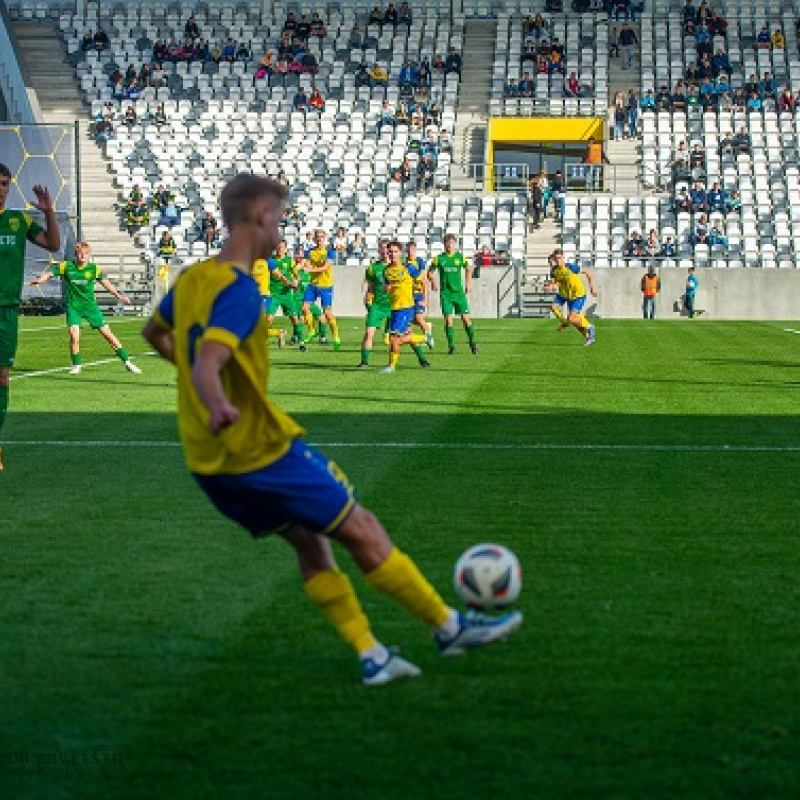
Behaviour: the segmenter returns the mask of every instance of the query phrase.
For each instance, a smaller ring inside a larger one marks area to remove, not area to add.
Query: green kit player
[[[307,263],[302,245],[297,245],[294,260],[297,267],[298,286],[294,293],[294,299],[297,310],[301,311],[306,288],[310,281],[311,275],[306,269]],[[318,337],[322,344],[327,343],[327,336],[328,328],[322,311],[317,304],[311,304],[309,310],[314,320],[314,327],[309,329],[309,336],[305,339],[306,343]]]
[[[477,354],[478,350],[467,297],[471,290],[472,276],[469,263],[462,253],[456,251],[456,237],[449,233],[445,238],[445,252],[434,258],[428,270],[428,275],[432,289],[436,291],[441,287],[440,299],[442,312],[445,320],[445,329],[450,355],[455,354],[454,314],[460,315],[473,353]],[[438,284],[435,275],[438,271],[439,277]]]
[[[387,291],[384,274],[387,262],[387,241],[381,241],[379,247],[380,258],[369,265],[365,271],[363,288],[365,293],[364,300],[367,311],[364,336],[362,341],[361,360],[357,369],[368,369],[375,333],[391,318],[391,306],[390,297]]]
[[[298,305],[294,294],[299,284],[298,273],[298,268],[292,256],[288,254],[286,240],[281,240],[276,249],[275,256],[268,261],[270,272],[270,290],[272,298],[272,303],[267,323],[271,324],[277,310],[282,310],[284,315],[290,320],[293,328],[291,343],[300,343],[300,351],[305,351],[302,322],[298,312]]]
[[[32,188],[37,201],[31,206],[44,213],[46,225],[44,229],[22,211],[10,210],[6,208],[12,177],[10,170],[6,165],[0,163],[0,434],[6,417],[9,401],[10,370],[13,365],[18,341],[18,313],[24,279],[26,246],[29,241],[51,252],[57,251],[60,247],[60,233],[49,191],[43,186],[36,185]],[[3,468],[2,452],[0,448],[0,472]]]
[[[81,323],[84,318],[93,329],[98,331],[109,344],[129,372],[140,374],[142,370],[132,362],[128,353],[110,329],[96,301],[94,287],[96,281],[121,302],[129,305],[131,301],[126,295],[120,293],[104,275],[97,265],[89,261],[91,250],[87,243],[81,242],[76,245],[74,261],[66,261],[54,264],[42,273],[40,277],[30,282],[34,287],[45,282],[51,277],[61,277],[66,290],[67,300],[66,319],[69,333],[70,351],[72,364],[69,374],[79,374],[81,370],[80,337]]]

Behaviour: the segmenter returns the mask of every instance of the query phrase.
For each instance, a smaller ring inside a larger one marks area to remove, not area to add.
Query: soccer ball
[[[462,554],[456,563],[454,577],[455,592],[468,607],[487,609],[494,609],[510,605],[517,599],[522,587],[522,573],[518,558],[508,549],[498,544],[480,544],[471,547]]]

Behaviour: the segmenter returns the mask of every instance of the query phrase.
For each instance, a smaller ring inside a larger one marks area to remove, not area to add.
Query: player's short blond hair
[[[223,189],[220,196],[220,206],[223,223],[231,230],[237,224],[250,222],[253,207],[256,202],[266,198],[273,198],[276,203],[283,203],[288,197],[288,189],[278,182],[270,178],[247,173],[242,173],[233,178]]]

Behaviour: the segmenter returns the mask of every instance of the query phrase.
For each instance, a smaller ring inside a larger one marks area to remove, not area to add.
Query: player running
[[[426,359],[419,344],[426,342],[426,336],[411,333],[411,324],[414,313],[413,288],[414,279],[418,277],[421,271],[410,262],[404,262],[401,243],[392,240],[387,246],[387,254],[388,262],[384,271],[384,278],[389,296],[391,308],[390,331],[390,356],[389,365],[380,371],[384,374],[390,374],[395,372],[402,344],[409,344],[418,359],[420,366],[429,368],[430,364]]]
[[[433,331],[433,325],[425,320],[428,291],[428,283],[425,260],[417,254],[417,244],[413,241],[409,241],[406,247],[407,262],[415,267],[418,271],[418,275],[414,279],[413,289],[414,311],[413,321],[422,331],[425,336],[426,344],[432,350],[434,346]]]
[[[470,349],[475,354],[479,353],[475,338],[474,327],[471,320],[467,295],[472,291],[472,275],[469,262],[456,248],[456,236],[448,233],[445,237],[445,252],[434,258],[428,270],[428,276],[431,287],[435,292],[441,284],[441,307],[445,322],[445,329],[450,355],[455,353],[454,315],[459,314],[468,337]],[[435,272],[439,273],[439,283],[435,277]]]
[[[583,334],[586,346],[595,344],[595,326],[589,322],[583,313],[587,295],[581,275],[585,276],[592,296],[596,297],[597,293],[593,274],[588,270],[581,268],[579,264],[572,262],[567,262],[562,249],[556,249],[551,256],[551,275],[552,281],[546,287],[550,290],[557,289],[557,294],[553,309],[555,314],[562,321],[559,330],[571,324]],[[568,306],[568,314],[565,319],[560,309],[564,305]]]
[[[360,363],[356,365],[358,369],[368,369],[374,338],[376,331],[390,320],[391,314],[391,303],[389,294],[386,287],[384,273],[388,258],[387,252],[388,242],[383,239],[379,244],[380,257],[366,268],[362,287],[364,291],[364,301],[367,311],[364,336],[362,342]]]
[[[25,268],[25,252],[27,243],[31,242],[48,251],[55,252],[61,247],[60,233],[53,203],[48,189],[38,184],[32,188],[37,202],[30,204],[45,215],[44,229],[26,213],[5,208],[13,176],[6,164],[0,164],[0,434],[7,415],[9,400],[10,370],[14,363],[18,341],[18,312],[21,299]],[[0,471],[3,471],[2,449],[0,445]]]
[[[411,559],[396,547],[377,518],[355,501],[351,484],[338,466],[303,442],[303,428],[270,401],[268,393],[268,351],[257,286],[237,265],[250,265],[276,248],[286,189],[277,182],[252,175],[239,175],[223,189],[220,203],[223,221],[231,234],[216,258],[202,261],[184,270],[143,331],[148,341],[165,358],[177,366],[179,428],[187,464],[199,485],[220,511],[256,536],[274,533],[283,537],[295,551],[306,592],[360,659],[362,683],[373,687],[399,678],[418,677],[420,670],[381,643],[375,636],[348,577],[337,566],[330,539],[338,541],[350,552],[370,587],[383,592],[432,629],[441,655],[451,656],[507,637],[522,624],[522,615],[515,611],[496,617],[460,612],[447,605]]]
[[[96,264],[90,261],[91,247],[85,242],[79,242],[75,249],[75,260],[51,264],[38,278],[31,281],[31,286],[39,286],[53,277],[60,277],[65,288],[67,301],[66,320],[69,333],[69,344],[72,364],[68,374],[81,374],[80,334],[82,320],[86,320],[93,330],[97,330],[108,343],[128,371],[135,374],[141,374],[141,369],[133,363],[128,353],[111,330],[100,309],[95,297],[95,282],[99,284],[126,306],[131,304],[130,298],[118,291]]]
[[[269,262],[265,259],[257,259],[252,266],[251,274],[258,287],[261,300],[262,308],[264,315],[271,319],[270,313],[272,308],[271,283]],[[279,347],[282,348],[285,346],[285,332],[281,329],[274,329],[268,328],[267,333],[268,338],[277,338]]]
[[[293,294],[297,313],[303,318],[302,309],[305,293],[311,277],[307,270],[308,263],[305,254],[303,244],[298,244],[295,249],[294,260],[297,267],[297,274],[298,284]],[[298,342],[305,344],[317,338],[323,344],[327,343],[328,328],[322,311],[316,303],[312,303],[309,308],[312,318],[312,325],[306,338],[300,337]]]
[[[280,310],[291,321],[293,333],[291,342],[300,344],[300,350],[305,351],[306,347],[303,341],[303,326],[297,311],[294,292],[298,286],[298,268],[292,256],[288,254],[286,240],[280,240],[274,256],[268,262],[270,274],[270,291],[272,298],[272,303],[268,315],[268,323],[272,324],[276,312]]]
[[[314,234],[314,247],[310,252],[308,258],[309,265],[307,270],[310,275],[310,282],[305,291],[302,308],[303,317],[311,330],[313,326],[313,318],[310,311],[311,304],[319,300],[332,335],[334,350],[339,350],[341,346],[337,322],[332,310],[333,298],[333,259],[335,255],[327,246],[327,235],[323,229],[317,229]]]

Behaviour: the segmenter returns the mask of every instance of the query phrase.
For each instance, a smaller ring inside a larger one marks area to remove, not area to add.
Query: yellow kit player
[[[589,322],[583,313],[587,295],[585,286],[581,276],[585,276],[592,296],[597,296],[593,274],[589,271],[581,268],[577,263],[567,262],[562,249],[556,249],[550,258],[552,281],[549,286],[557,289],[557,295],[552,310],[561,323],[561,329],[571,324],[581,332],[585,339],[585,345],[591,345],[595,343],[595,326]],[[565,318],[561,310],[565,304],[569,310]]]
[[[307,272],[310,276],[310,281],[305,291],[302,308],[303,316],[309,329],[313,329],[313,319],[310,309],[311,304],[319,300],[331,331],[334,350],[339,350],[341,346],[337,322],[332,310],[333,300],[333,261],[336,256],[335,251],[327,247],[327,236],[324,230],[316,229],[314,236],[315,247],[309,252]]]
[[[419,345],[426,341],[426,336],[411,333],[411,325],[414,314],[414,302],[413,293],[414,281],[420,274],[420,270],[410,262],[403,262],[402,246],[398,241],[392,241],[387,244],[387,263],[384,270],[384,279],[389,296],[391,309],[390,328],[390,358],[389,365],[380,371],[385,374],[390,374],[395,372],[402,344],[409,344],[417,357],[421,367],[429,367],[430,363],[425,358],[422,350]]]
[[[304,430],[269,399],[267,327],[257,286],[248,271],[277,246],[286,188],[270,179],[248,174],[238,176],[223,188],[220,204],[223,221],[231,233],[218,255],[185,269],[144,328],[144,336],[160,355],[177,366],[178,425],[187,464],[198,484],[220,512],[257,536],[273,533],[282,537],[295,551],[306,593],[360,658],[362,682],[370,687],[420,675],[420,670],[378,641],[347,576],[338,568],[330,540],[341,544],[351,555],[370,586],[387,595],[432,629],[441,655],[451,656],[505,638],[520,626],[523,615],[514,611],[498,617],[459,612],[446,604],[411,559],[396,547],[377,518],[354,500],[351,484],[338,466],[303,442]]]
[[[269,319],[272,304],[270,270],[269,262],[265,259],[258,259],[252,264],[251,274],[258,287],[263,311],[265,315]],[[277,338],[280,348],[285,347],[285,332],[281,329],[272,329],[268,327],[267,332],[268,337]]]

